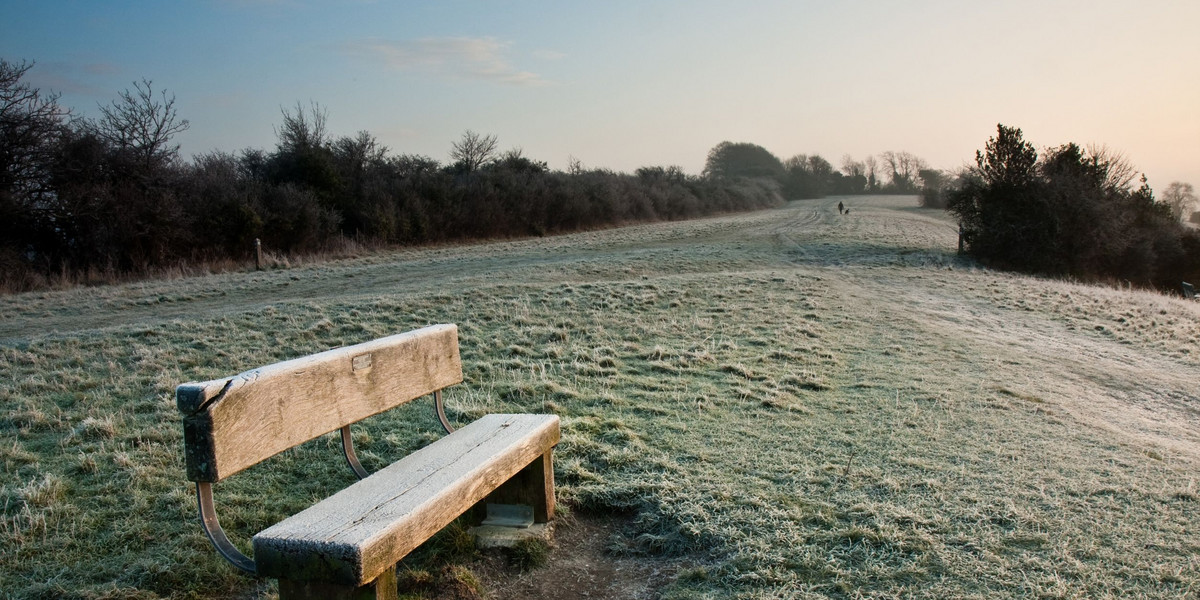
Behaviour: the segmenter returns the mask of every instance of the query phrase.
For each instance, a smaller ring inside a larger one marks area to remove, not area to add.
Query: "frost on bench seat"
[[[534,505],[536,521],[545,522],[553,517],[554,499],[551,448],[559,441],[559,419],[555,415],[493,414],[480,419],[254,536],[254,557],[259,574],[289,580],[319,580],[358,586],[375,579],[440,529],[497,491],[505,501]]]

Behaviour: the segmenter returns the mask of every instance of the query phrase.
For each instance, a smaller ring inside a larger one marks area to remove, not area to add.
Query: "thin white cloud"
[[[477,38],[463,37],[442,37],[401,41],[369,40],[346,45],[346,52],[382,61],[391,68],[407,71],[424,71],[444,76],[469,79],[478,79],[513,85],[544,85],[548,82],[537,74],[519,69],[512,64],[504,54],[510,44],[490,37]]]
[[[85,72],[92,75],[103,75],[101,76],[117,75],[121,73],[121,69],[115,65],[107,63],[91,63],[84,65],[82,67]]]
[[[532,55],[536,58],[543,60],[555,61],[565,59],[567,54],[557,51],[545,49],[533,51]]]
[[[62,93],[88,95],[98,95],[110,94],[114,91],[97,85],[97,82],[122,73],[122,69],[109,63],[95,63],[81,64],[70,62],[50,61],[48,62],[35,62],[28,75],[28,81],[40,88]]]

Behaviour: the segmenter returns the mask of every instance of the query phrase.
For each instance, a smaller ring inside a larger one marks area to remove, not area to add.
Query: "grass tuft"
[[[63,499],[66,489],[66,485],[62,478],[52,473],[46,473],[41,478],[31,481],[17,490],[18,497],[26,505],[37,508],[53,508]]]
[[[548,562],[551,550],[550,545],[545,539],[530,537],[519,540],[512,548],[508,549],[505,554],[509,565],[521,571],[528,571],[542,567]]]
[[[72,435],[78,436],[84,439],[113,439],[116,435],[116,428],[113,422],[112,416],[107,416],[103,418],[87,417],[72,431]]]

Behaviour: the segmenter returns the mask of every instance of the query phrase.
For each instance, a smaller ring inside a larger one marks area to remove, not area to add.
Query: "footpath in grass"
[[[979,270],[953,256],[954,231],[939,213],[914,208],[913,199],[854,199],[852,216],[838,216],[835,199],[795,203],[774,211],[530,241],[379,256],[305,269],[8,297],[0,347],[0,457],[3,461],[0,590],[11,598],[273,598],[273,584],[240,576],[217,557],[196,523],[193,490],[183,478],[180,424],[172,398],[173,386],[439,322],[458,322],[466,381],[446,394],[452,418],[462,423],[492,411],[554,412],[563,417],[563,440],[556,453],[560,501],[577,515],[620,515],[607,553],[621,558],[675,561],[677,572],[658,593],[667,598],[1029,597],[1182,597],[1200,588],[1200,434],[1194,389],[1200,370],[1194,334],[1199,310],[1181,299],[1030,279]],[[332,436],[284,453],[215,487],[222,523],[246,552],[250,535],[353,482]],[[354,436],[367,469],[378,468],[441,435],[429,406],[421,401],[370,420]],[[475,563],[452,559],[457,578]]]

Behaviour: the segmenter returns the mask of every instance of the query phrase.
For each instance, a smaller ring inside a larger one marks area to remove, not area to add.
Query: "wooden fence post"
[[[256,238],[254,243],[255,247],[255,256],[256,270],[262,270],[262,253],[261,242],[259,238]]]

